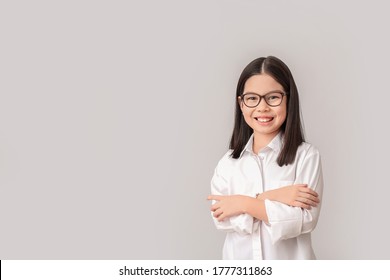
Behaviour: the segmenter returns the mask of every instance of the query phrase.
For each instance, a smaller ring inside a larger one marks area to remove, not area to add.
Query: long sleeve
[[[305,233],[311,232],[316,226],[319,217],[321,205],[321,201],[317,207],[313,207],[309,210],[298,207],[292,207],[279,202],[267,200],[266,199],[265,204],[268,217],[268,224],[265,225],[271,237],[272,243],[274,244],[280,240],[292,238]],[[295,184],[306,184],[318,193],[320,200],[322,200],[323,185],[323,179],[320,155],[317,149],[312,146],[310,146],[304,158],[301,162],[298,162]]]
[[[226,232],[230,232],[234,231],[243,234],[251,234],[253,226],[253,217],[247,214],[243,214],[228,218],[221,222],[220,222],[215,218],[213,216],[213,212],[211,212],[212,218],[217,228],[218,229]],[[216,195],[232,195],[231,190],[232,189],[229,185],[229,181],[228,174],[231,174],[231,171],[228,166],[224,164],[224,160],[226,160],[228,155],[226,154],[220,161],[217,166],[214,173],[213,177],[211,181],[211,194]],[[214,205],[215,201],[212,202]]]

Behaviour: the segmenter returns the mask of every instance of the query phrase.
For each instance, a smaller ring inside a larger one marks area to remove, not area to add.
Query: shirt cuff
[[[268,218],[268,223],[264,223],[265,226],[271,238],[272,244],[274,244],[281,240],[292,238],[298,236],[301,232],[303,219],[302,214],[302,210],[298,207],[292,207],[282,203],[265,199],[265,206]]]
[[[217,229],[229,232],[230,231],[234,231],[241,234],[252,234],[253,228],[253,217],[248,214],[239,214],[241,215],[234,216],[224,220],[225,221],[219,222],[218,220],[214,218],[215,226],[216,224]]]

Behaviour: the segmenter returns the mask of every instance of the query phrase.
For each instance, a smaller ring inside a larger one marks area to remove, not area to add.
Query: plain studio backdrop
[[[0,10],[0,259],[220,259],[225,234],[216,230],[211,219],[207,197],[214,168],[227,149],[232,129],[235,88],[242,69],[256,57],[272,55],[279,57],[290,67],[299,88],[306,138],[321,150],[325,185],[320,220],[313,234],[313,245],[318,259],[390,259],[389,188],[388,174],[389,146],[389,85],[390,46],[388,32],[388,1],[256,1],[252,0],[182,1],[177,0],[155,1],[48,1],[1,1]]]

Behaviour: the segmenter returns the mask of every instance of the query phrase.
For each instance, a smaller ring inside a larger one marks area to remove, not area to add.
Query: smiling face
[[[267,144],[278,134],[283,123],[285,122],[287,113],[287,97],[283,95],[283,99],[280,105],[275,107],[270,107],[265,101],[263,97],[260,102],[256,107],[252,108],[247,107],[242,101],[241,97],[238,97],[239,104],[245,120],[248,125],[253,129],[255,142],[261,142]],[[254,93],[263,96],[271,92],[285,92],[282,86],[273,78],[267,74],[258,74],[249,78],[245,83],[243,94]]]

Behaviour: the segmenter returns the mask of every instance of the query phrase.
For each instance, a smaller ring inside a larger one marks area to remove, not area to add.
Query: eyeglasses
[[[284,96],[288,94],[281,92],[270,92],[263,96],[260,95],[255,93],[248,93],[241,95],[241,99],[247,107],[252,108],[257,107],[260,103],[262,99],[263,97],[265,101],[269,106],[274,107],[278,106],[282,103],[283,97]]]

